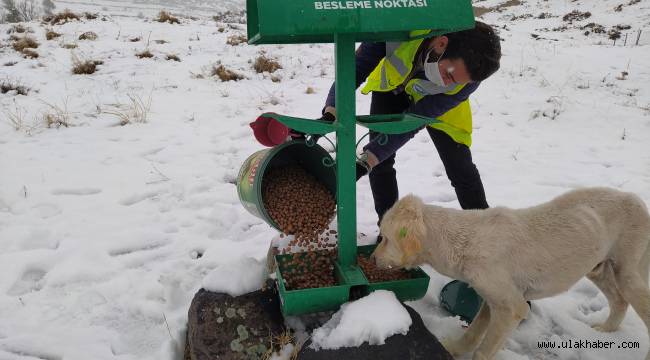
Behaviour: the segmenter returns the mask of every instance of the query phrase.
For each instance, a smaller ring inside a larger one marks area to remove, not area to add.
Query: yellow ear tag
[[[406,227],[402,227],[399,232],[399,237],[402,238],[406,237],[407,233],[407,231]]]

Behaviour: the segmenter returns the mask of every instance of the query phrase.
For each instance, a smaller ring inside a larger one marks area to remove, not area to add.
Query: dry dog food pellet
[[[289,246],[300,246],[309,250],[313,250],[325,248],[325,238],[321,239],[320,235],[326,230],[335,213],[336,203],[334,196],[329,192],[325,186],[299,166],[288,166],[269,169],[265,175],[262,190],[265,207],[270,216],[285,234],[294,235],[294,239]]]
[[[402,269],[392,270],[380,269],[376,266],[375,262],[368,257],[361,255],[357,257],[358,264],[362,269],[370,283],[389,281],[404,280],[412,278],[410,274],[407,270]]]

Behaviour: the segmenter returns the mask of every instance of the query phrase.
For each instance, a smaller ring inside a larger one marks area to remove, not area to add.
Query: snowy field
[[[46,27],[37,22],[24,24],[39,43],[37,59],[25,59],[10,46],[11,24],[0,25],[0,81],[29,88],[26,96],[9,90],[0,97],[0,360],[178,359],[182,349],[189,301],[212,272],[229,274],[234,285],[246,276],[226,269],[246,269],[239,264],[265,260],[269,243],[278,233],[240,206],[234,183],[243,160],[262,147],[254,141],[248,124],[264,111],[317,118],[334,75],[331,44],[270,46],[228,45],[228,38],[245,34],[245,24],[215,22],[211,16],[238,3],[191,2],[195,10],[182,9],[180,0],[165,7],[179,14],[181,24],[153,23],[152,18],[163,6],[122,1],[56,1],[58,8],[99,12],[100,18]],[[490,10],[480,18],[500,29],[503,50],[502,69],[482,85],[472,98],[474,113],[474,160],[480,170],[490,206],[524,207],[538,204],[579,186],[607,186],[636,193],[650,205],[650,5],[649,1],[610,0],[600,1],[532,0],[523,2],[488,0],[474,4]],[[608,313],[606,298],[588,280],[582,280],[567,293],[534,302],[530,318],[520,325],[498,355],[499,360],[546,359],[643,359],[649,347],[646,329],[634,311],[630,309],[619,331],[605,334],[591,329],[592,324],[604,321]],[[397,154],[397,168],[401,194],[416,193],[428,203],[460,208],[438,157],[426,133],[421,133]],[[420,313],[429,329],[440,338],[462,334],[461,322],[440,310],[437,295],[448,279],[427,268],[432,280],[426,298],[409,304]],[[372,239],[378,230],[367,178],[358,183],[358,230]],[[640,349],[539,349],[538,341],[581,341],[639,342]],[[251,65],[261,53],[283,65],[274,74],[256,72]],[[245,77],[239,81],[222,82],[210,73],[217,62]],[[72,75],[73,61],[104,61],[93,75]],[[574,10],[590,13],[590,17],[566,22],[563,17]],[[367,113],[370,97],[358,96],[358,113]],[[614,42],[606,32],[621,24],[621,38]],[[87,30],[97,33],[97,40],[77,40]],[[59,39],[45,40],[46,28],[62,34]],[[141,59],[135,55],[149,49],[154,57]],[[165,60],[171,54],[179,56],[181,62]],[[133,112],[145,108],[146,120]],[[68,126],[50,121],[58,115]]]

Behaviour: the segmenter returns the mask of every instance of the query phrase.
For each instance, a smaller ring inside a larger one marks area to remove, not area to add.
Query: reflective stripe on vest
[[[413,62],[419,47],[428,31],[411,31],[411,37],[420,37],[414,40],[403,42],[386,42],[386,55],[368,77],[366,84],[361,91],[364,95],[372,91],[387,92],[393,90],[403,84],[413,67]],[[427,125],[445,132],[457,142],[471,147],[472,118],[469,100],[466,100],[437,118],[443,123],[434,123]],[[440,89],[427,80],[419,79],[412,79],[405,85],[405,90],[415,104],[435,89]],[[447,95],[454,95],[463,89],[464,85],[458,85],[443,94]]]

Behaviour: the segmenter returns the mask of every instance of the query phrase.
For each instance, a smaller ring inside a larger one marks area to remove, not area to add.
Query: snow
[[[265,261],[261,261],[251,258],[244,258],[229,263],[225,263],[219,266],[206,275],[202,283],[202,287],[207,290],[215,292],[226,293],[234,297],[249,293],[257,290],[261,288],[268,274]],[[232,280],[237,278],[237,282]]]
[[[342,347],[357,347],[367,342],[371,345],[382,345],[388,337],[397,334],[407,335],[412,320],[407,310],[400,303],[393,292],[382,290],[378,290],[363,298],[345,304],[334,314],[330,320],[321,327],[313,331],[311,346],[316,349],[338,349]]]
[[[241,207],[234,183],[243,160],[262,147],[254,141],[248,123],[267,110],[300,117],[317,118],[334,75],[332,45],[226,45],[228,37],[245,33],[245,24],[216,23],[211,17],[219,6],[203,5],[195,20],[181,16],[180,26],[150,21],[157,11],[169,4],[71,1],[56,4],[77,11],[97,11],[106,18],[53,27],[63,38],[47,42],[43,25],[28,23],[39,43],[39,59],[24,59],[8,45],[10,25],[0,25],[0,81],[18,82],[32,89],[26,97],[10,92],[0,95],[0,359],[104,359],[177,359],[185,337],[187,313],[192,297],[203,285],[238,294],[254,287],[275,231]],[[499,28],[504,53],[501,70],[483,84],[471,99],[474,115],[473,159],[481,173],[490,206],[526,207],[544,202],[570,189],[585,186],[608,186],[635,193],[650,204],[650,3],[613,0],[595,2],[550,0],[532,0],[485,14],[481,19]],[[608,317],[606,298],[587,280],[582,280],[564,294],[534,302],[530,318],[515,330],[496,359],[603,359],[634,360],[643,358],[649,347],[646,328],[632,309],[616,333],[599,333],[590,327]],[[396,164],[401,194],[416,193],[429,203],[454,208],[460,208],[431,141],[423,131],[398,152]],[[462,335],[463,323],[442,311],[437,296],[448,279],[425,267],[432,280],[425,298],[410,303],[437,338]],[[367,244],[378,232],[368,179],[362,179],[357,186],[358,230]],[[639,342],[640,349],[540,349],[538,341],[590,340]],[[132,98],[151,104],[146,121],[119,126],[120,119],[109,111],[127,113],[133,110]],[[616,44],[604,34],[584,34],[583,26],[593,21],[606,27],[630,25]],[[221,82],[209,76],[210,67],[219,62],[247,77],[239,82]],[[250,63],[263,52],[283,65],[275,74],[256,74]],[[71,75],[72,58],[105,61],[93,75]],[[42,115],[54,113],[56,107],[68,116],[69,127],[45,127]],[[561,17],[575,9],[591,12],[591,17],[568,26],[564,31],[552,30],[566,24]],[[357,113],[368,112],[369,97],[357,96]],[[76,40],[86,30],[98,33],[97,41]],[[135,54],[148,48],[155,56],[151,59],[138,59]],[[475,4],[488,8],[500,4],[501,0],[484,0]],[[166,54],[177,54],[182,62],[165,61]],[[62,49],[61,44],[78,44],[75,50]],[[613,10],[619,4],[626,4],[619,13]],[[550,13],[552,17],[537,18],[540,13]],[[9,119],[19,114],[19,125]],[[529,13],[534,17],[512,19]]]

